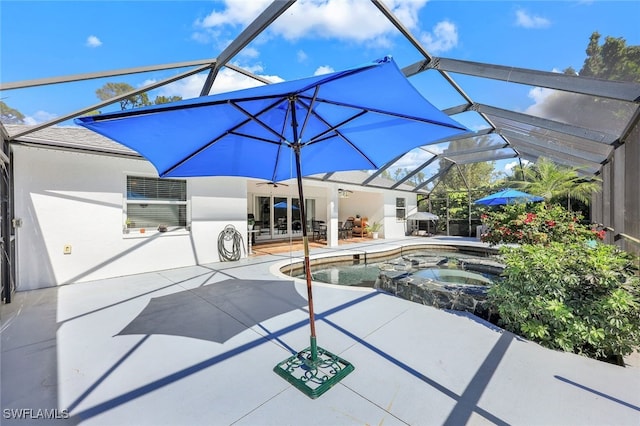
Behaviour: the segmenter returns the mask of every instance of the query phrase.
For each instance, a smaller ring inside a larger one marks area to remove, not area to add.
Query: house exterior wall
[[[149,229],[144,235],[134,231],[128,235],[123,232],[125,221],[123,210],[126,196],[126,175],[158,176],[151,164],[143,160],[46,149],[15,145],[13,149],[15,170],[15,217],[21,220],[21,226],[16,229],[17,273],[17,290],[26,290],[58,285],[219,261],[217,242],[219,234],[227,224],[234,225],[246,241],[246,180],[238,178],[188,178],[187,188],[188,216],[192,230],[161,233]],[[71,254],[64,254],[65,245],[71,245]]]

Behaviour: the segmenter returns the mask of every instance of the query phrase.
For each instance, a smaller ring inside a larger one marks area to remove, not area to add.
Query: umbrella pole
[[[312,279],[310,269],[310,256],[307,231],[306,208],[304,200],[303,187],[301,174],[300,157],[300,149],[297,144],[294,148],[299,198],[304,252],[304,265],[308,299],[308,304],[310,327],[310,344],[312,361],[316,361],[318,353],[317,348],[317,343],[315,327],[315,317],[313,304],[312,283]]]
[[[315,399],[324,393],[354,370],[354,366],[349,362],[326,350],[317,346],[315,327],[315,318],[313,305],[312,282],[310,268],[310,258],[307,231],[306,211],[303,190],[300,153],[301,145],[298,141],[298,137],[295,107],[295,99],[290,98],[294,142],[291,146],[295,154],[295,161],[302,227],[304,251],[304,261],[308,301],[310,328],[311,333],[310,340],[310,347],[301,351],[276,365],[273,370],[291,384],[311,398]]]

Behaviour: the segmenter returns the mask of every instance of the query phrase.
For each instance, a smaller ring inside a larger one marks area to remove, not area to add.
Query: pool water
[[[482,259],[486,261],[487,257],[457,252],[437,252],[424,250],[414,253],[382,260],[372,263],[346,263],[312,266],[311,274],[312,280],[337,285],[365,287],[374,287],[382,270],[387,275],[399,276],[404,275],[422,279],[443,285],[450,284],[474,286],[488,286],[497,278],[496,274],[473,270],[469,270],[470,266],[466,265],[467,261]],[[295,277],[305,279],[304,273]]]
[[[321,266],[320,269],[312,270],[312,279],[316,281],[333,284],[349,286],[374,287],[376,281],[380,273],[380,269],[378,264],[356,264],[352,265],[345,265]],[[304,274],[297,277],[304,278]]]

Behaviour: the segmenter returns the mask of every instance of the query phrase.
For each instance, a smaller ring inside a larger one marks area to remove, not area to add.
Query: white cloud
[[[228,92],[262,85],[263,83],[243,75],[227,68],[223,68],[218,74],[212,87],[211,94]],[[158,94],[164,96],[180,96],[184,99],[194,98],[199,96],[206,79],[206,74],[197,74],[177,81],[159,89]],[[251,68],[244,67],[253,73],[269,80],[274,83],[284,81],[281,77],[260,74],[261,68],[258,66]]]
[[[301,63],[306,61],[308,59],[308,55],[302,50],[298,50],[297,55],[297,61]]]
[[[249,1],[243,0],[225,0],[226,8],[222,12],[215,11],[203,18],[195,23],[199,26],[206,27],[214,27],[222,25],[236,25],[245,26],[254,20],[272,1],[270,0],[253,0]]]
[[[389,45],[389,37],[399,33],[377,8],[369,2],[360,0],[300,0],[294,4],[268,28],[271,33],[292,41],[305,37],[333,38],[358,42],[370,42],[384,46]],[[205,29],[211,29],[229,25],[236,26],[247,26],[272,0],[225,0],[225,10],[213,12],[201,20],[196,21],[196,26]],[[418,25],[418,13],[428,0],[391,0],[385,3],[407,28],[416,29]],[[198,35],[199,40],[203,37]]]
[[[453,49],[458,43],[458,34],[456,25],[447,20],[436,23],[432,33],[426,32],[420,37],[427,50],[432,53],[440,53]]]
[[[393,165],[393,168],[406,168],[410,170],[414,169],[419,166],[423,164],[432,158],[433,154],[417,148],[410,151],[406,154]],[[437,153],[437,149],[429,149],[435,153]],[[434,148],[432,145],[426,148]]]
[[[259,52],[256,48],[252,47],[245,47],[239,54],[240,56],[251,59],[254,59],[260,56]]]
[[[136,86],[139,88],[144,87],[148,85],[156,83],[158,81],[155,79],[146,79],[141,83]]]
[[[24,123],[28,125],[35,125],[41,123],[46,122],[55,118],[59,116],[55,113],[51,113],[41,110],[30,116],[25,116]]]
[[[551,23],[548,19],[538,16],[532,15],[524,10],[520,9],[516,11],[516,25],[524,28],[531,29],[537,29],[550,27]]]
[[[336,71],[332,68],[333,67],[328,66],[321,66],[317,68],[313,75],[315,76],[331,73]]]
[[[95,35],[91,35],[87,38],[86,42],[86,46],[88,47],[95,48],[101,46],[102,44],[101,40],[96,36]]]
[[[530,114],[535,112],[538,106],[544,103],[545,100],[555,92],[555,90],[539,87],[535,87],[529,90],[528,97],[534,101],[533,105],[529,106],[525,112]]]
[[[213,30],[208,28],[204,28],[195,32],[191,35],[191,39],[199,43],[204,44],[208,44],[214,42],[218,42],[221,36],[221,32]]]
[[[544,116],[541,110],[545,107],[545,102],[551,97],[557,96],[560,92],[556,90],[552,89],[545,88],[539,87],[535,87],[530,89],[527,96],[535,102],[531,105],[525,110],[525,113],[537,116]],[[559,70],[554,68],[552,72],[556,73],[560,73]]]
[[[512,172],[515,167],[519,167],[520,163],[518,161],[514,161],[506,164],[505,163],[504,170],[507,172]],[[523,165],[526,165],[530,163],[528,160],[524,159],[521,160]]]

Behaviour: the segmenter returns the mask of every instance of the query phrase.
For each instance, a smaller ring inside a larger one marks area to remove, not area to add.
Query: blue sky
[[[40,78],[202,59],[216,57],[227,44],[269,4],[271,0],[201,1],[4,1],[0,3],[0,79],[3,83]],[[640,1],[495,1],[387,0],[386,4],[433,55],[459,59],[551,71],[571,66],[579,71],[586,56],[585,49],[592,31],[597,31],[603,36],[624,37],[629,45],[640,45]],[[299,0],[263,34],[231,61],[273,81],[293,79],[352,66],[389,54],[403,67],[420,60],[420,56],[384,18],[369,0]],[[1,92],[2,101],[26,115],[28,123],[37,123],[97,103],[96,90],[107,82],[126,82],[136,87],[174,75],[180,71],[164,71],[69,84]],[[545,93],[532,87],[497,84],[483,84],[467,77],[452,75],[474,100],[521,111],[531,110]],[[410,80],[436,106],[444,108],[462,103],[459,96],[429,72]],[[150,94],[177,95],[185,98],[197,96],[205,75],[201,74]],[[224,71],[214,86],[214,93],[246,87],[248,81],[232,72]]]

